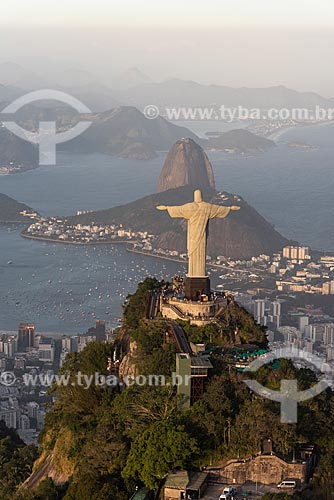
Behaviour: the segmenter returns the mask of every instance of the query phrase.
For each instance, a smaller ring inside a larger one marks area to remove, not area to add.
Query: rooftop
[[[179,471],[171,472],[168,476],[165,483],[165,487],[175,489],[199,490],[207,479],[209,473],[203,472],[199,472],[189,473],[185,470],[177,470]]]
[[[168,475],[165,483],[165,487],[179,489],[186,489],[187,486],[189,482],[189,476],[187,471],[185,470],[177,470],[179,471],[172,472]]]
[[[207,480],[208,474],[209,473],[203,472],[197,472],[192,474],[189,482],[187,486],[187,489],[194,490],[199,490],[205,482]]]
[[[199,357],[191,357],[191,367],[196,367],[213,368],[213,367],[208,356],[201,356]]]

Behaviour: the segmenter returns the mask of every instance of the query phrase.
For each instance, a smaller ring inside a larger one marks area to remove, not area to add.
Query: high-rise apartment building
[[[309,247],[291,246],[287,246],[283,248],[283,257],[290,260],[301,261],[310,259]]]
[[[35,326],[32,324],[25,323],[21,323],[19,326],[18,333],[18,351],[20,352],[24,352],[33,348],[34,348],[35,332]]]

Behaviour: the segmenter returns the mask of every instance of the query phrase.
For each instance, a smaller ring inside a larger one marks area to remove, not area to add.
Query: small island
[[[298,142],[292,142],[288,144],[288,146],[289,148],[302,150],[306,152],[307,152],[311,151],[315,149],[314,146],[313,146],[309,144]]]
[[[260,153],[276,146],[275,142],[269,139],[262,137],[244,129],[236,129],[214,136],[210,135],[208,143],[208,149],[211,149],[221,151],[232,154],[245,154]]]

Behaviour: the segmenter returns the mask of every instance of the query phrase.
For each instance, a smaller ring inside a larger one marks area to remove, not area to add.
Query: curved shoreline
[[[35,240],[48,243],[55,243],[68,245],[81,246],[107,245],[120,244],[126,244],[127,246],[126,250],[130,252],[142,255],[148,257],[152,257],[170,261],[183,264],[187,264],[185,260],[178,259],[170,257],[147,252],[140,250],[135,249],[134,246],[138,241],[129,242],[129,241],[118,240],[114,241],[78,242],[62,240],[29,235],[22,231],[20,236],[27,239]]]
[[[134,241],[132,242],[119,240],[107,242],[80,242],[64,241],[56,239],[52,239],[28,235],[22,231],[21,235],[23,238],[35,240],[44,242],[49,243],[55,243],[68,245],[81,246],[111,245],[116,244],[127,244],[126,250],[129,252],[135,253],[146,257],[162,259],[162,260],[169,261],[180,264],[187,265],[187,260],[183,260],[175,258],[144,251],[135,249],[134,246],[139,241]],[[213,267],[219,269],[226,269],[230,270],[231,267],[220,264],[210,263],[208,267]],[[243,273],[246,270],[240,269],[234,269],[235,272],[239,272]]]
[[[68,245],[83,246],[107,245],[120,244],[133,244],[138,242],[136,241],[131,242],[122,240],[108,241],[91,241],[87,242],[69,241],[51,238],[47,238],[40,236],[35,236],[26,234],[23,230],[20,235],[22,237],[28,239],[40,241],[48,243],[56,243]]]
[[[187,262],[186,260],[182,260],[166,256],[160,255],[139,250],[132,248],[126,248],[127,251],[145,256],[149,257],[153,257],[178,263],[187,264]]]
[[[159,258],[165,260],[183,264],[187,267],[187,260],[182,260],[175,258],[170,257],[156,254],[147,252],[141,250],[137,250],[133,248],[127,248],[126,250],[130,252],[138,254],[149,257]],[[228,266],[222,264],[208,263],[208,267],[224,270],[225,269],[230,270],[232,269]],[[247,272],[247,270],[235,268],[233,268],[233,271],[241,273]],[[256,271],[260,273],[260,269]]]

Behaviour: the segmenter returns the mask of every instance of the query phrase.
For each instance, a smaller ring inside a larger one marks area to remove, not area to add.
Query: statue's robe
[[[209,219],[218,218],[224,218],[230,213],[230,207],[226,207],[203,202],[192,202],[181,206],[171,206],[167,207],[169,215],[173,218],[183,218],[188,220],[188,230],[187,243],[189,264],[188,271],[188,277],[206,277],[206,257],[207,227]]]

